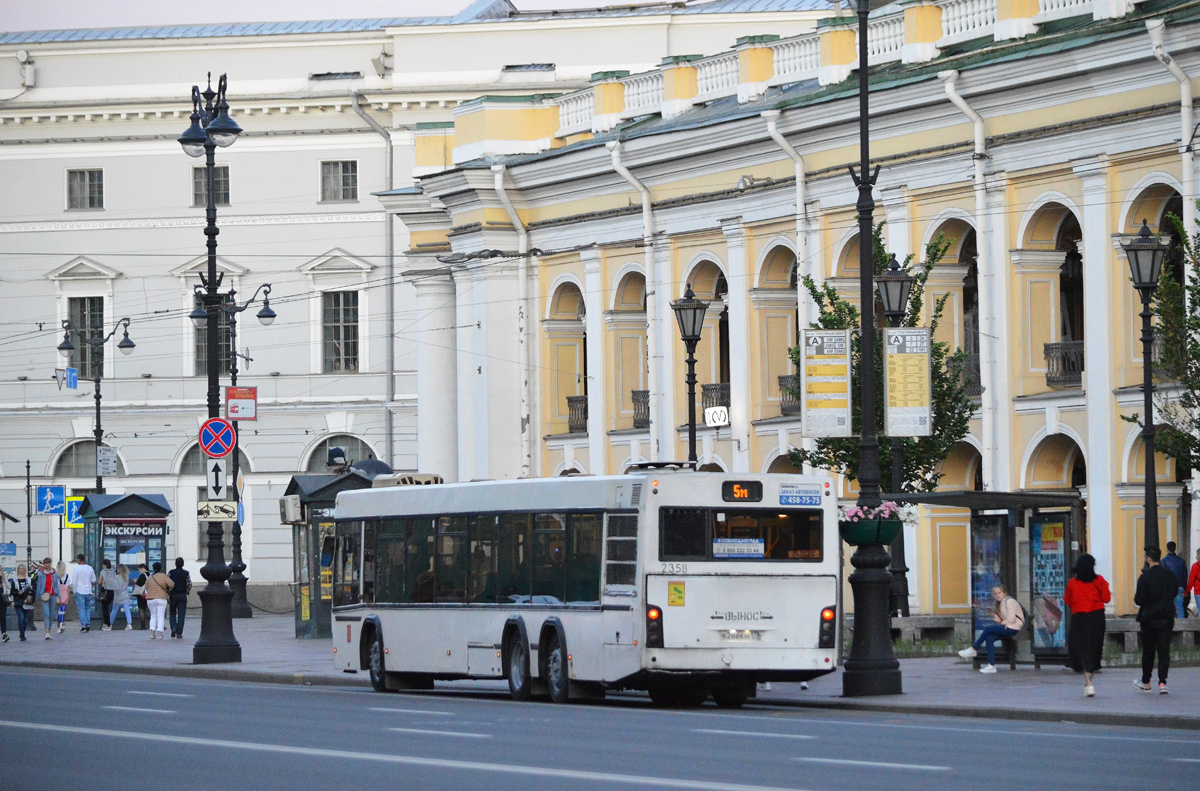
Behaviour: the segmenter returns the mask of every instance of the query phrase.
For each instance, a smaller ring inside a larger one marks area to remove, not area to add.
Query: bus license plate
[[[744,642],[751,641],[762,641],[762,631],[756,630],[722,630],[718,632],[721,640],[726,641],[740,641]]]

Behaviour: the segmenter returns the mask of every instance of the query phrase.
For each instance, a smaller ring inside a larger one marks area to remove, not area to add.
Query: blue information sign
[[[65,369],[66,379],[66,386],[70,389],[78,389],[78,369],[72,367],[68,367]]]
[[[37,490],[37,514],[51,514],[64,515],[66,511],[64,486],[38,485]]]

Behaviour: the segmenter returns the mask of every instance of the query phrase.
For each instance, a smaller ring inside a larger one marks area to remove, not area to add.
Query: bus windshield
[[[742,560],[818,562],[822,560],[822,512],[816,509],[708,508],[660,508],[660,561]]]

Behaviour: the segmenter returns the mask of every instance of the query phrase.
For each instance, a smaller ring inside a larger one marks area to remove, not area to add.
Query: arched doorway
[[[549,310],[544,326],[548,348],[547,357],[552,363],[554,388],[554,406],[548,412],[559,421],[565,420],[567,433],[586,433],[588,420],[587,387],[587,354],[586,307],[580,288],[573,282],[568,281],[560,284],[552,294]],[[561,433],[561,427],[548,427],[551,433]]]
[[[1042,368],[1041,361],[1035,358],[1039,340],[1044,363],[1045,385],[1055,389],[1081,387],[1085,360],[1084,262],[1080,250],[1082,235],[1078,217],[1063,202],[1049,201],[1037,209],[1028,219],[1023,230],[1022,249],[1013,253],[1013,258],[1025,272],[1026,309],[1031,339],[1037,339],[1029,345],[1031,371]]]
[[[617,428],[649,428],[649,407],[646,302],[646,282],[644,274],[639,271],[628,271],[620,277],[615,289],[612,310],[604,317],[611,334],[615,363],[610,369],[615,376],[609,376],[610,395],[619,406],[620,423]]]
[[[696,298],[708,301],[710,305],[705,317],[703,336],[697,347],[697,375],[702,384],[702,408],[730,405],[730,369],[729,314],[727,302],[728,286],[725,275],[713,261],[702,261],[691,270],[688,282]]]

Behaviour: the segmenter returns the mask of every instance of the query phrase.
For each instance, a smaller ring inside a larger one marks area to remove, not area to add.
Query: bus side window
[[[608,514],[607,519],[607,532],[605,564],[605,586],[635,586],[637,582],[636,566],[637,554],[638,518],[637,514]]]
[[[566,595],[566,601],[574,603],[599,603],[601,565],[600,514],[591,514],[571,514],[568,519],[568,545]]]
[[[405,536],[408,525],[408,520],[389,519],[382,522],[377,532],[377,575],[376,602],[397,603],[404,601]]]
[[[406,553],[404,569],[405,581],[405,601],[412,603],[433,603],[435,591],[433,518],[423,517],[410,520],[406,538]]]
[[[463,603],[466,599],[466,591],[469,572],[469,560],[467,538],[468,517],[439,517],[437,541],[438,561],[436,575],[437,588],[436,601],[440,603]]]
[[[497,551],[497,516],[475,516],[467,530],[470,556],[470,570],[467,594],[467,601],[473,603],[497,602],[496,581]]]
[[[532,581],[532,566],[530,554],[530,543],[531,519],[528,514],[507,514],[500,517],[497,547],[498,564],[497,569],[498,601],[502,603],[528,603]]]
[[[566,570],[567,558],[566,535],[566,514],[556,513],[554,514],[539,514],[534,517],[533,578],[532,596],[539,597],[550,603],[557,603],[565,601]]]

